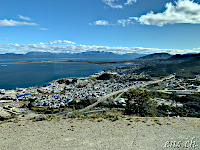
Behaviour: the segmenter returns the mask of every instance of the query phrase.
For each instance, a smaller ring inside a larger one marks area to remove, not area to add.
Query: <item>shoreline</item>
[[[42,83],[43,85],[56,82],[57,81],[63,79],[67,79],[65,80],[70,79],[75,79],[73,78],[77,79],[84,78],[88,78],[92,75],[85,77],[70,77],[60,78],[53,80],[50,81],[46,83]],[[0,90],[11,91],[12,90],[16,90],[18,88],[23,89],[36,88],[41,87],[43,86],[34,85],[36,86],[25,87],[23,88],[17,87],[14,89],[8,89],[0,88]],[[99,72],[101,72],[100,70]]]
[[[24,64],[39,63],[71,63],[69,62],[76,63],[89,63],[101,65],[117,64],[121,64],[132,63],[131,61],[121,61],[107,62],[99,62],[85,61],[80,61],[66,60],[62,60],[60,61],[30,61],[16,62],[1,63],[0,63],[1,65],[6,64]]]
[[[81,61],[32,61],[28,62],[24,61],[26,62],[14,62],[4,63],[0,63],[0,65],[4,65],[6,64],[6,67],[1,66],[0,69],[1,67],[6,68],[7,66],[7,65],[12,64],[31,64],[42,63],[40,64],[45,63],[43,64],[48,63],[86,63],[90,64],[105,65],[113,65],[108,63],[111,63],[109,62],[97,62]],[[77,79],[82,78],[88,78],[93,75],[97,73],[99,73],[106,70],[114,69],[118,66],[116,66],[113,68],[114,67],[107,69],[100,70],[96,72],[95,72],[92,74],[85,76],[80,76],[76,77],[74,76],[59,78],[54,79],[47,82],[44,82],[39,85],[38,84],[33,86],[22,87],[18,87],[18,88],[22,88],[26,89],[31,88],[35,88],[39,86],[39,87],[45,84],[46,84],[57,81],[58,80],[62,79],[66,79],[77,78]],[[9,89],[1,88],[0,89],[3,89],[8,91],[11,90],[16,90],[17,86],[16,88]]]
[[[9,64],[37,64],[58,63],[84,63],[88,64],[105,65],[109,65],[113,66],[116,65],[116,66],[108,69],[103,69],[105,70],[116,69],[116,67],[118,67],[117,65],[124,64],[124,65],[127,64],[129,65],[123,67],[136,66],[138,66],[132,62],[128,61],[124,61],[108,62],[99,62],[83,61],[64,60],[60,61],[30,61],[16,62],[0,63],[1,67],[0,68],[5,68],[9,66]],[[50,82],[52,82],[56,80],[63,79],[72,78],[76,78],[89,77],[93,75],[102,71],[104,70],[100,70],[101,71],[95,72],[94,73],[87,76],[76,77],[74,76],[59,78],[45,82],[41,84],[40,85],[41,87],[44,84],[46,84]],[[0,89],[11,90],[17,90],[15,89],[19,86],[16,86],[16,88],[10,88],[4,89],[6,88],[2,88]],[[37,85],[24,87],[22,88],[38,87],[39,85],[37,84]],[[6,65],[5,67],[2,65]],[[21,88],[20,85],[19,88]]]
[[[76,77],[74,76],[68,77],[58,78],[45,83],[41,83],[43,84],[40,86],[38,85],[26,87],[22,88],[23,89],[35,88],[42,87],[42,85],[43,85],[56,82],[57,81],[63,79],[67,80],[68,79],[75,79],[73,78],[77,79],[86,78],[90,78],[92,75],[101,73],[102,72],[103,72],[114,69],[115,68],[109,68],[111,69],[101,70],[99,71],[94,73],[87,76]],[[16,89],[22,87],[17,87],[14,89],[10,89],[0,88],[0,90],[11,91],[12,90],[16,91]],[[19,63],[15,62],[18,64],[22,64],[19,62]],[[34,63],[38,63],[36,62],[31,62]],[[55,63],[57,62],[53,62],[51,63]],[[11,63],[9,64],[13,64],[15,63]],[[46,63],[48,63],[47,60]]]

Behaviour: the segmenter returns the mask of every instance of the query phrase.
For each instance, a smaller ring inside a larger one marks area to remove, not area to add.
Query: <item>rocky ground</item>
[[[104,119],[100,118],[96,119],[81,119],[75,118],[75,119],[59,117],[51,120],[35,121],[31,120],[17,121],[0,124],[0,149],[5,150],[5,149],[12,150],[51,150],[49,149],[58,150],[132,150],[151,150],[174,149],[200,149],[200,119],[194,118],[145,118],[127,117],[123,118],[119,117],[119,119],[113,122],[108,119]]]

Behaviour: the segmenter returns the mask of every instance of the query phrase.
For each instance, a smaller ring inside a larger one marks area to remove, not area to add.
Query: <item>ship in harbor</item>
[[[7,65],[1,65],[1,67],[7,67]]]

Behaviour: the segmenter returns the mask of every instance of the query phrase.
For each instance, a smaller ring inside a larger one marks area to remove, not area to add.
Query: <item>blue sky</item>
[[[30,51],[47,51],[57,53],[77,53],[87,51],[107,51],[121,54],[126,53],[143,53],[147,54],[158,52],[167,52],[172,54],[183,53],[200,52],[200,42],[199,38],[200,32],[200,0],[8,0],[1,0],[0,9],[0,53],[7,53],[11,52],[18,53],[26,53]]]

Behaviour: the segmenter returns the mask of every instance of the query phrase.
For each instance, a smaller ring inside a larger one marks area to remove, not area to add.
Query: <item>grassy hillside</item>
[[[173,56],[167,53],[155,53],[153,54],[152,54],[138,58],[139,59],[151,59],[149,60],[154,59],[168,59],[172,57]]]
[[[177,76],[190,78],[194,78],[196,74],[197,75],[200,74],[200,58],[194,58],[188,61],[185,61],[181,63],[177,64],[169,64],[153,66],[145,67],[139,70],[143,71],[148,72],[148,74],[154,77],[159,77],[166,76],[170,74],[176,73]]]
[[[200,53],[198,54],[186,54],[180,55],[182,54],[177,54],[172,56],[171,59],[190,59],[200,57]]]

